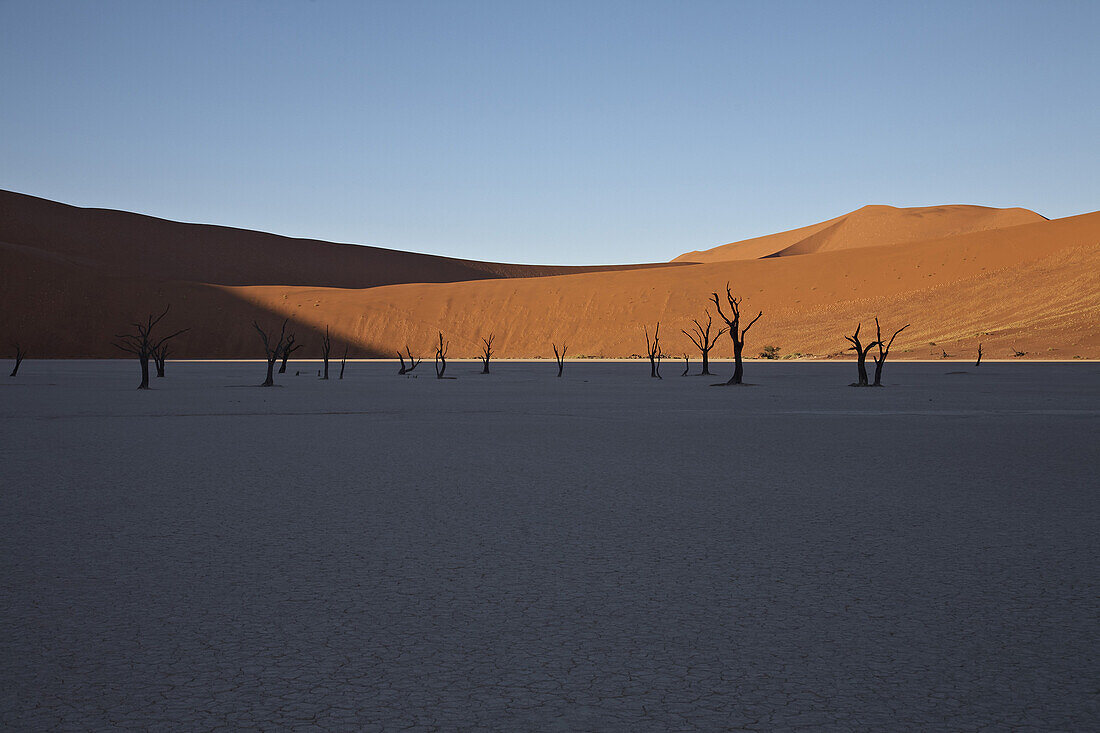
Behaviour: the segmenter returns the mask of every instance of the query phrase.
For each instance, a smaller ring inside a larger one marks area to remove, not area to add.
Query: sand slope
[[[672,262],[712,262],[798,255],[846,249],[897,244],[1041,221],[1045,218],[1030,210],[1019,208],[1001,209],[968,205],[904,208],[879,205],[869,205],[839,217],[805,227],[719,246],[708,250],[688,252],[677,257]]]
[[[815,250],[804,255],[627,269],[545,268],[497,265],[302,240],[225,228],[178,224],[119,212],[90,212],[17,195],[6,195],[0,221],[0,348],[19,340],[37,357],[118,357],[110,341],[133,320],[170,302],[174,308],[165,326],[192,328],[176,342],[175,356],[201,358],[258,358],[261,354],[253,320],[273,326],[286,317],[306,348],[295,355],[305,358],[319,355],[319,334],[326,326],[358,356],[391,356],[406,343],[425,356],[438,329],[445,331],[454,358],[477,356],[481,337],[493,331],[499,358],[551,357],[551,343],[568,342],[570,356],[626,357],[644,352],[642,325],[661,321],[664,352],[677,357],[692,348],[679,330],[704,313],[710,292],[730,281],[747,312],[766,311],[750,335],[747,353],[756,354],[764,344],[779,346],[781,353],[845,357],[843,334],[879,315],[889,329],[912,322],[894,348],[899,359],[970,355],[981,340],[988,358],[1009,358],[1018,348],[1030,358],[1100,358],[1100,212],[882,246]],[[717,358],[731,354],[728,339],[713,353]],[[823,233],[823,229],[784,246],[789,248]]]

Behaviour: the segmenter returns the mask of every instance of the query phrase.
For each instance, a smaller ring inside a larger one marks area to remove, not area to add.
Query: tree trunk
[[[709,349],[702,352],[702,370],[699,375],[710,375],[709,366]]]
[[[16,377],[22,361],[24,359],[20,356],[17,356],[16,358],[14,367],[12,371],[9,376],[12,377]]]
[[[882,386],[881,381],[881,377],[885,358],[874,361],[875,363],[874,379],[873,386]]]
[[[865,362],[866,356],[866,352],[857,352],[858,383],[855,386],[867,387],[869,383],[868,374]]]
[[[269,387],[274,385],[273,377],[274,371],[274,366],[276,362],[277,358],[269,358],[267,362],[266,381],[260,386]]]
[[[157,378],[165,378],[165,363],[166,359],[159,357],[155,357],[154,360]]]
[[[323,376],[320,378],[324,380],[329,380],[329,359],[327,353],[324,358]]]
[[[483,359],[483,367],[482,374],[490,374],[489,363],[489,359]]]
[[[282,357],[280,367],[278,371],[279,375],[285,373],[287,368],[287,362],[290,354],[284,353]]]
[[[656,363],[654,355],[651,353],[649,357],[651,365],[651,378],[658,378]]]
[[[138,389],[145,390],[149,389],[149,357],[144,355],[139,355],[139,358],[141,370],[141,382]]]
[[[734,374],[726,384],[742,384],[743,374],[742,352],[744,345],[743,341],[734,340],[734,349],[735,367]]]

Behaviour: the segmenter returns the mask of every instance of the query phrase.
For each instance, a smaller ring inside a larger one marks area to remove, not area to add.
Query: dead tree
[[[684,356],[685,360],[685,368],[681,376],[688,376],[690,367],[688,356],[685,352]]]
[[[256,321],[252,322],[263,342],[267,364],[266,378],[261,387],[270,387],[274,385],[273,377],[275,363],[280,359],[286,344],[286,326],[289,319],[285,319],[282,324],[277,341],[272,342],[273,331],[270,336]]]
[[[401,365],[399,371],[399,375],[403,375],[414,370],[419,364],[421,360],[419,359],[414,359],[411,353],[411,349],[406,343],[406,350],[410,364],[406,367],[405,360],[405,356],[399,350],[398,354]]]
[[[1025,356],[1027,352],[1018,350],[1015,346],[1012,346],[1012,348],[1014,353],[1014,357],[1020,357]]]
[[[282,355],[280,367],[277,373],[282,374],[286,372],[288,359],[293,352],[303,347],[305,345],[296,342],[295,335],[292,333],[288,335],[284,350]]]
[[[141,382],[138,389],[149,389],[149,361],[151,357],[162,349],[168,341],[190,329],[182,329],[158,339],[153,337],[152,332],[159,322],[166,316],[170,308],[170,304],[159,316],[149,315],[144,323],[131,323],[136,332],[116,335],[117,341],[113,344],[121,350],[138,356],[141,369]]]
[[[154,363],[157,378],[165,378],[165,363],[169,352],[168,343],[164,342],[159,347],[154,349],[151,355]]]
[[[661,379],[659,370],[661,354],[659,343],[659,329],[660,325],[658,321],[651,341],[647,326],[643,326],[647,345],[647,352],[651,367],[651,378]]]
[[[861,324],[857,324],[857,328],[853,336],[845,336],[844,338],[853,344],[848,350],[855,350],[857,354],[858,381],[849,386],[865,387],[869,386],[869,381],[865,362],[867,354],[873,347],[880,343],[877,341],[872,341],[865,346],[860,343],[859,334],[861,328]]]
[[[16,377],[20,367],[21,363],[25,357],[25,353],[20,344],[17,343],[13,345],[15,349],[15,362],[14,367],[9,376],[12,377]]]
[[[896,336],[909,327],[910,323],[906,325],[894,332],[889,341],[884,344],[878,319],[876,316],[876,341],[878,345],[878,355],[873,357],[875,365],[875,369],[873,386],[882,387],[881,378],[883,366],[887,358],[891,346]]]
[[[712,293],[712,300],[716,306],[719,316],[726,322],[730,336],[734,346],[735,370],[727,385],[737,385],[742,384],[743,374],[742,354],[745,342],[745,336],[750,327],[763,315],[761,310],[755,318],[753,318],[744,329],[739,329],[740,317],[740,305],[743,299],[733,297],[728,282],[726,288],[727,299],[732,316],[727,317],[722,309],[718,293]]]
[[[437,379],[443,379],[446,367],[446,356],[450,342],[445,342],[442,332],[438,332],[438,345],[435,354],[435,368]]]
[[[344,374],[346,363],[347,356],[348,352],[348,346],[349,345],[345,344],[345,348],[341,360],[341,365],[338,379],[342,380],[344,378]]]
[[[481,358],[483,366],[482,374],[490,374],[489,363],[493,352],[492,347],[494,339],[494,334],[491,333],[488,338],[482,338],[483,344]]]
[[[322,339],[323,373],[322,380],[329,380],[329,361],[331,350],[331,339],[329,326],[326,325],[326,329]]]
[[[564,365],[564,359],[566,354],[567,344],[563,343],[560,355],[556,344],[552,344],[558,368],[557,377],[562,377]]]
[[[700,351],[702,356],[702,369],[699,375],[710,375],[709,368],[709,351],[715,346],[719,339],[728,329],[724,327],[711,337],[712,319],[709,309],[706,313],[707,321],[705,326],[701,324],[699,320],[693,319],[693,327],[692,332],[682,329],[682,331]]]
[[[977,349],[977,360],[974,366],[976,367],[980,366],[982,359],[983,351],[981,342],[979,343]]]

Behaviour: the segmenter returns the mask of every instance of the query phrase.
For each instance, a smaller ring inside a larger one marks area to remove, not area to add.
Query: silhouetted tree
[[[681,376],[688,376],[690,367],[688,356],[685,352],[684,356],[685,360],[685,368]]]
[[[1020,357],[1024,356],[1028,352],[1018,350],[1014,345],[1012,348],[1014,353],[1014,357]]]
[[[693,319],[693,327],[692,332],[682,329],[683,332],[702,353],[702,370],[699,375],[710,375],[709,366],[709,352],[718,341],[721,335],[729,329],[723,327],[711,338],[712,318],[709,309],[706,313],[707,321],[705,327],[697,319]]]
[[[981,342],[979,343],[977,349],[977,360],[974,366],[976,367],[980,366],[982,359],[983,351]]]
[[[483,344],[481,358],[483,366],[482,374],[490,374],[489,364],[493,352],[492,347],[494,339],[494,334],[491,333],[487,339],[483,337],[482,340]]]
[[[878,341],[872,341],[865,346],[860,343],[859,335],[862,324],[857,324],[857,328],[853,336],[845,336],[844,338],[853,344],[848,350],[855,350],[857,354],[858,379],[857,383],[853,383],[849,386],[854,386],[865,387],[869,386],[869,381],[865,362],[866,356],[870,349],[879,343]]]
[[[21,363],[25,357],[25,353],[20,344],[16,343],[13,345],[15,349],[15,362],[14,367],[9,376],[12,377],[16,377],[20,367]]]
[[[338,379],[342,380],[344,378],[344,374],[346,363],[347,356],[349,347],[345,343],[345,347],[341,361],[341,365]]]
[[[169,351],[168,343],[166,342],[154,349],[151,355],[154,363],[157,378],[165,378],[165,364]]]
[[[566,353],[567,346],[564,342],[560,354],[556,345],[552,343],[558,368],[558,378],[562,377],[564,365],[564,360]]]
[[[446,367],[446,356],[450,342],[445,342],[442,332],[438,333],[438,345],[435,354],[435,367],[437,379],[443,379]]]
[[[659,369],[661,353],[659,343],[659,321],[656,325],[654,334],[651,341],[647,327],[643,325],[647,346],[647,352],[651,367],[651,378],[656,378],[661,379]]]
[[[326,329],[322,339],[323,369],[323,376],[320,378],[324,380],[329,380],[329,361],[331,350],[331,339],[329,326],[326,325]]]
[[[253,323],[263,342],[267,364],[266,378],[261,387],[269,387],[274,385],[273,377],[274,373],[274,366],[281,356],[286,344],[286,326],[289,319],[285,319],[282,324],[279,334],[278,340],[273,343],[268,333],[255,321]]]
[[[156,353],[171,339],[189,330],[185,328],[158,339],[153,336],[153,331],[159,322],[166,316],[170,309],[170,304],[159,316],[149,315],[144,323],[131,323],[136,332],[117,335],[114,345],[121,350],[138,356],[141,369],[141,382],[138,389],[149,389],[149,360]]]
[[[873,386],[882,386],[881,381],[882,370],[890,349],[895,338],[911,324],[907,324],[893,333],[889,341],[884,344],[878,319],[876,316],[876,341],[878,345],[878,355],[873,357],[875,365],[875,369]]]
[[[735,369],[733,375],[726,384],[731,385],[742,384],[743,372],[742,354],[745,342],[745,336],[750,327],[763,315],[761,310],[755,318],[753,318],[744,329],[739,329],[740,317],[740,305],[743,299],[733,297],[728,282],[726,288],[727,299],[732,316],[728,317],[723,312],[717,291],[712,294],[712,300],[716,306],[719,316],[726,322],[730,336],[734,346]]]
[[[399,371],[399,375],[403,375],[414,370],[419,364],[421,360],[412,358],[410,347],[406,343],[406,351],[408,352],[409,364],[406,368],[404,355],[399,351],[398,353],[401,364]]]
[[[296,342],[295,334],[292,333],[288,335],[284,350],[282,355],[280,367],[277,373],[281,374],[286,372],[288,359],[293,352],[303,347],[304,344]]]

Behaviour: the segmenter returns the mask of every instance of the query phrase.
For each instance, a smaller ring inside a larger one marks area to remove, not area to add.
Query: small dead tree
[[[482,374],[490,374],[489,363],[493,352],[492,347],[494,339],[494,334],[491,333],[487,339],[483,337],[482,340],[483,344],[482,349],[481,359],[483,363],[483,367]]]
[[[8,377],[16,377],[22,362],[25,356],[25,352],[19,343],[13,344],[15,351],[15,361],[14,368]]]
[[[331,343],[330,328],[326,324],[326,329],[322,339],[323,371],[322,380],[329,380],[329,362],[331,351]]]
[[[272,341],[273,331],[270,335],[254,320],[253,325],[259,334],[263,344],[267,363],[266,378],[261,387],[270,387],[274,385],[273,377],[275,363],[280,359],[286,344],[286,327],[289,319],[285,319],[282,324],[277,341]]]
[[[878,345],[879,341],[872,341],[865,346],[860,343],[859,335],[862,324],[857,324],[857,328],[852,336],[843,337],[854,345],[848,348],[857,352],[858,381],[849,386],[865,387],[869,386],[869,381],[865,361],[867,355],[871,348]]]
[[[345,348],[341,359],[341,363],[339,375],[338,379],[342,380],[344,377],[344,375],[349,345],[345,344]]]
[[[138,389],[149,389],[149,360],[164,347],[168,341],[190,329],[181,329],[158,339],[153,336],[153,331],[157,325],[168,313],[170,309],[170,304],[159,316],[149,315],[145,322],[131,323],[136,332],[116,335],[117,341],[113,344],[121,350],[138,356],[141,369],[141,380]]]
[[[878,319],[876,316],[876,342],[878,346],[878,356],[873,356],[875,367],[873,386],[882,387],[881,378],[883,367],[888,355],[891,346],[896,336],[909,327],[910,323],[906,325],[894,332],[889,341],[884,344]]]
[[[685,360],[685,368],[681,376],[688,376],[690,367],[689,359],[687,354],[685,352],[684,356]]]
[[[406,343],[406,350],[410,364],[407,367],[405,361],[405,356],[399,350],[398,354],[401,365],[399,371],[399,375],[403,375],[414,370],[419,364],[421,360],[419,359],[414,359],[411,353],[411,349]]]
[[[168,343],[164,342],[152,351],[152,356],[156,372],[156,378],[165,378],[165,364],[169,351]]]
[[[702,369],[699,375],[710,375],[709,366],[709,351],[715,346],[719,339],[728,329],[724,327],[711,336],[712,318],[708,308],[706,313],[707,319],[705,327],[698,319],[693,319],[693,327],[691,332],[682,329],[682,331],[700,351],[702,356]]]
[[[982,343],[979,343],[977,349],[977,360],[974,366],[976,367],[980,366],[982,359],[983,354]]]
[[[278,371],[279,375],[285,373],[287,368],[287,362],[291,354],[304,346],[304,344],[296,342],[295,334],[292,333],[288,335],[284,350],[282,355],[280,367]]]
[[[449,346],[449,342],[445,342],[442,332],[438,332],[438,345],[435,352],[435,368],[437,379],[443,379],[446,367],[446,356]]]
[[[658,321],[651,341],[647,326],[643,326],[647,345],[647,352],[651,367],[651,378],[662,379],[659,372],[661,353],[659,343],[659,329],[660,325]]]
[[[552,344],[554,351],[558,369],[557,375],[559,378],[563,376],[564,361],[566,353],[567,344],[563,343],[560,353],[560,355],[556,344]]]
[[[726,322],[730,336],[734,346],[735,370],[727,385],[738,385],[743,383],[743,371],[742,354],[745,342],[745,336],[749,330],[762,315],[762,310],[743,329],[739,329],[740,317],[740,305],[743,299],[733,297],[728,282],[726,288],[727,299],[731,314],[728,318],[722,310],[720,299],[717,292],[712,293],[712,300],[716,306],[719,316]]]

